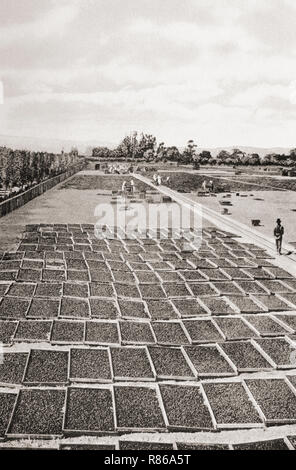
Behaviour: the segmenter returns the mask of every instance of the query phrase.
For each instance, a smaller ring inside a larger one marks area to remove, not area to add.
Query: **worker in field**
[[[281,255],[282,247],[282,241],[284,233],[284,228],[281,223],[281,219],[277,219],[276,226],[274,230],[274,235],[276,243],[276,248],[279,255]]]

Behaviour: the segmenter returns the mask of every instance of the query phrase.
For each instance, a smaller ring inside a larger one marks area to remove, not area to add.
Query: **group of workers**
[[[165,177],[167,178],[162,178],[160,174],[156,174],[156,172],[153,176],[153,181],[152,181],[155,185],[159,186],[163,184],[165,185],[169,185],[170,180],[170,176]]]
[[[135,193],[135,186],[134,181],[132,178],[129,182],[125,180],[123,181],[121,190],[123,195],[131,194],[131,195]]]
[[[202,184],[202,190],[206,192],[208,191],[210,192],[214,192],[214,182],[211,180],[210,179],[209,186],[207,186],[207,182],[205,179]]]
[[[124,174],[131,173],[133,172],[133,168],[132,166],[128,167],[125,165],[108,165],[106,172],[109,174]]]

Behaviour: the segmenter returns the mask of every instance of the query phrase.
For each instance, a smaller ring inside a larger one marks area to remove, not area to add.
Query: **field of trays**
[[[273,258],[261,249],[215,227],[204,227],[200,249],[186,236],[171,239],[165,231],[160,239],[153,230],[141,235],[126,239],[124,231],[119,230],[116,238],[108,230],[101,239],[95,238],[93,224],[43,224],[27,224],[17,250],[0,254],[0,341],[4,346],[4,355],[0,365],[0,447],[39,447],[41,442],[47,447],[70,449],[86,448],[97,449],[293,449],[296,441],[296,280],[289,272],[277,267]]]
[[[161,174],[164,178],[170,176],[170,188],[180,192],[191,192],[200,190],[204,181],[209,185],[210,181],[214,181],[215,191],[218,192],[237,192],[242,191],[246,192],[259,191],[266,191],[270,190],[275,191],[296,191],[296,180],[292,179],[275,177],[270,177],[262,175],[248,175],[222,174],[216,177],[215,172],[219,173],[219,170],[213,170],[211,174],[202,174],[202,169],[199,173],[180,171],[171,172],[169,171],[162,171]]]
[[[255,175],[251,176],[245,175],[235,175],[235,180],[240,182],[241,181],[248,183],[253,183],[259,186],[263,185],[263,187],[270,188],[277,190],[296,191],[296,179],[292,178],[283,178],[267,177],[263,175]]]
[[[63,184],[60,187],[61,190],[66,189],[89,190],[94,190],[98,189],[105,191],[117,191],[121,190],[122,185],[125,180],[129,184],[132,178],[133,177],[124,175],[116,175],[108,176],[97,174],[93,175],[82,172],[76,176],[68,180]],[[137,181],[137,190],[142,191],[150,188],[142,182]]]

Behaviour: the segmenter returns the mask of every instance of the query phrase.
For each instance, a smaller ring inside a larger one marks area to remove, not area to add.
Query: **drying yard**
[[[80,175],[2,219],[6,240],[0,256],[0,342],[4,345],[0,368],[0,447],[83,449],[293,449],[296,441],[296,280],[291,269],[285,270],[272,254],[226,230],[205,222],[201,230],[174,236],[165,226],[129,236],[120,226],[115,234],[108,223],[100,237],[95,229],[94,209],[99,199],[111,203],[110,195],[102,196],[103,187],[95,187],[92,178],[90,190],[86,180]],[[7,227],[13,218],[16,232]],[[114,190],[114,182],[107,190]],[[77,187],[82,182],[84,190]]]

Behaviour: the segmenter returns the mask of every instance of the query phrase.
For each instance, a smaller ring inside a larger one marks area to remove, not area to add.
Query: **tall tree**
[[[231,156],[229,152],[224,150],[220,151],[216,158],[218,164],[222,164],[226,163],[226,162]]]
[[[122,158],[127,159],[133,159],[135,158],[137,146],[138,146],[137,135],[136,133],[132,133],[134,134],[125,137],[122,141],[118,147],[118,150],[122,157]]]
[[[142,133],[139,140],[137,143],[135,153],[136,158],[143,158],[145,153],[149,150],[151,156],[152,154],[154,158],[155,157],[156,147],[157,146],[156,137],[150,134],[146,134]]]
[[[197,156],[195,160],[198,164],[208,164],[212,157],[211,152],[209,151],[204,150],[198,155]]]
[[[196,150],[197,146],[194,142],[194,140],[189,140],[186,147],[183,152],[182,155],[182,163],[187,164],[192,163],[196,155]]]
[[[179,150],[176,146],[172,146],[167,148],[166,155],[167,160],[175,162],[179,162],[181,159],[181,155]]]
[[[246,154],[246,153],[240,150],[240,149],[235,148],[232,150],[231,157],[231,158],[234,164],[241,164]]]
[[[161,142],[158,146],[156,153],[156,160],[165,160],[167,157],[167,150],[168,150],[164,143],[165,142]]]

